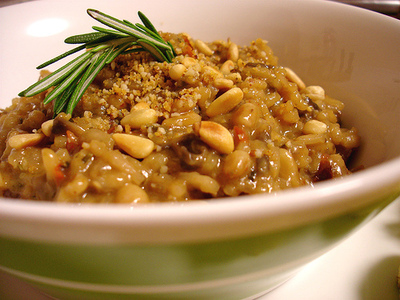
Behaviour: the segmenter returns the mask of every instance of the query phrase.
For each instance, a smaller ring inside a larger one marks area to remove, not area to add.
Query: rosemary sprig
[[[141,51],[148,51],[156,60],[171,62],[176,55],[171,44],[164,41],[156,29],[146,16],[139,11],[138,14],[143,24],[138,23],[134,24],[126,20],[120,20],[94,9],[88,9],[87,12],[92,18],[109,27],[105,28],[93,26],[94,32],[72,36],[65,39],[64,43],[71,44],[80,44],[80,45],[38,66],[37,69],[41,69],[81,50],[86,50],[85,52],[44,78],[18,94],[22,97],[30,97],[40,93],[54,86],[54,89],[44,98],[44,103],[47,104],[54,100],[54,115],[64,112],[71,114],[84,93],[100,71],[107,64],[113,61],[118,55]]]

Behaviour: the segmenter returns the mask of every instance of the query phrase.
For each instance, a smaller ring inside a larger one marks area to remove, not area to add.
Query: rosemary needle
[[[22,97],[30,97],[40,93],[52,87],[55,87],[44,99],[45,104],[54,101],[54,115],[64,112],[71,115],[84,93],[103,67],[117,57],[118,55],[141,51],[148,51],[156,60],[170,62],[176,54],[171,44],[164,41],[154,26],[144,14],[139,11],[138,15],[143,24],[138,23],[134,24],[126,20],[120,20],[94,9],[88,9],[87,12],[91,17],[110,28],[104,28],[96,26],[92,27],[94,32],[67,37],[64,42],[68,44],[78,44],[80,45],[38,66],[37,69],[41,69],[81,50],[86,50],[85,52],[44,78],[33,84],[23,91],[18,94]]]

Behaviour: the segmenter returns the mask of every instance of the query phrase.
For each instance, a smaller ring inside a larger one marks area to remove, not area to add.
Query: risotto
[[[171,42],[177,54],[172,63],[155,61],[148,53],[135,53],[119,56],[102,70],[82,98],[72,115],[60,114],[53,119],[53,104],[42,104],[47,91],[32,97],[15,98],[10,106],[0,112],[0,150],[2,155],[0,165],[0,190],[3,197],[82,203],[138,203],[194,200],[274,192],[285,189],[314,184],[319,181],[347,175],[351,172],[346,164],[353,150],[359,146],[360,140],[355,128],[347,129],[340,126],[343,103],[326,95],[321,86],[308,86],[291,70],[280,65],[266,41],[258,39],[241,48],[231,40],[208,43],[193,39],[187,34],[161,33],[164,39]],[[42,71],[42,77],[49,73]]]

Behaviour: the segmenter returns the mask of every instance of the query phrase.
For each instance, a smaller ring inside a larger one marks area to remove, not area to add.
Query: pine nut
[[[118,147],[120,148],[133,157],[139,159],[147,157],[155,148],[154,142],[149,139],[138,136],[128,134],[120,133],[113,134],[113,138]]]
[[[241,177],[245,175],[250,171],[251,165],[251,160],[250,156],[247,151],[240,150],[236,150],[229,154],[228,154],[224,162],[223,169],[224,174],[228,176],[230,178],[237,178]]]
[[[231,43],[228,49],[228,51],[227,55],[228,59],[234,62],[238,60],[239,56],[239,51],[238,47],[235,43]]]
[[[313,100],[316,101],[320,100],[320,101],[325,99],[325,92],[323,88],[319,86],[309,86],[307,87],[301,92]]]
[[[288,80],[292,82],[297,84],[298,88],[300,91],[307,87],[306,86],[305,84],[300,78],[292,69],[286,67],[284,68],[286,71],[286,76]]]
[[[232,136],[228,129],[221,125],[215,122],[211,121],[201,121],[199,126],[198,133],[202,141],[219,152],[223,154],[227,154],[231,153],[234,149],[234,141]]]
[[[142,109],[149,109],[150,107],[148,103],[144,102],[139,102],[131,108],[131,111]]]
[[[243,98],[243,91],[239,88],[236,87],[229,90],[223,94],[213,101],[207,109],[206,112],[207,116],[211,117],[229,112],[231,110],[239,104]]]
[[[195,43],[195,47],[202,53],[207,56],[211,56],[213,53],[213,52],[206,43],[200,40],[196,40]]]
[[[128,125],[132,128],[137,128],[135,129],[141,128],[141,126],[149,125],[157,122],[158,118],[157,113],[155,110],[151,109],[139,109],[131,112],[127,115],[121,120],[121,125],[126,126],[124,125]]]
[[[305,124],[302,131],[303,131],[304,134],[321,134],[326,132],[327,130],[327,125],[324,123],[320,121],[316,120],[310,120],[305,123]]]
[[[224,62],[220,68],[221,73],[225,75],[231,74],[230,73],[234,68],[235,66],[233,61],[232,60],[228,60]]]
[[[41,127],[42,131],[45,136],[49,136],[51,135],[54,121],[53,119],[46,121],[43,123],[42,123]]]
[[[224,90],[233,88],[234,84],[234,82],[232,80],[224,78],[216,78],[213,85],[218,89],[224,89]]]
[[[177,64],[173,66],[172,66],[170,70],[169,69],[169,74],[172,79],[176,81],[180,80],[184,74],[186,70],[186,67],[182,64]]]
[[[115,200],[116,203],[122,203],[131,204],[146,203],[150,202],[147,194],[142,188],[137,185],[133,184],[127,184],[118,190]]]
[[[8,143],[11,148],[20,149],[25,148],[30,146],[34,146],[38,144],[43,140],[44,136],[44,134],[38,133],[29,133],[27,134],[18,134],[13,136],[9,138]]]
[[[194,58],[190,57],[186,57],[182,59],[181,63],[187,68],[188,68],[196,64],[197,64],[197,60]]]

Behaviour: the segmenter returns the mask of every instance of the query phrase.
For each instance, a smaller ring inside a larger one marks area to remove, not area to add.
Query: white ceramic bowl
[[[179,205],[165,204],[137,207],[102,205],[73,205],[0,199],[0,268],[33,284],[49,294],[61,299],[161,299],[241,299],[263,293],[285,281],[302,266],[328,250],[357,228],[369,220],[400,194],[400,55],[400,21],[358,8],[326,1],[297,0],[243,1],[219,1],[205,0],[197,2],[183,0],[157,1],[83,1],[36,1],[0,9],[0,33],[1,53],[0,57],[1,107],[9,106],[11,98],[37,78],[36,65],[68,48],[61,43],[64,37],[89,30],[93,22],[86,15],[86,8],[96,8],[120,18],[133,19],[139,9],[143,11],[161,31],[188,32],[194,37],[207,41],[230,38],[238,44],[246,44],[258,37],[266,38],[283,65],[291,67],[309,84],[324,86],[328,94],[345,102],[344,122],[359,128],[363,143],[356,162],[367,169],[344,178],[317,184],[314,188],[306,187],[277,193]],[[47,22],[46,31],[34,29],[38,21]]]

